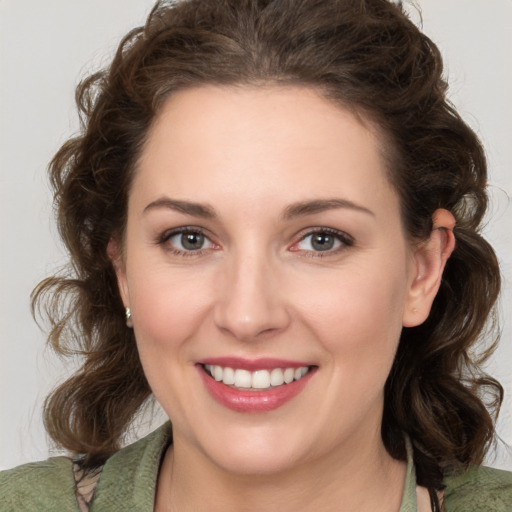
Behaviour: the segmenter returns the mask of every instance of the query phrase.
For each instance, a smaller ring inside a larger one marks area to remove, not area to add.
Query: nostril
[[[217,307],[215,314],[215,322],[218,328],[225,333],[241,341],[252,341],[267,338],[273,336],[282,331],[286,328],[290,321],[289,316],[286,310],[277,304],[271,304],[263,303],[263,299],[259,304],[255,302],[251,305],[247,299],[237,303],[221,304]]]

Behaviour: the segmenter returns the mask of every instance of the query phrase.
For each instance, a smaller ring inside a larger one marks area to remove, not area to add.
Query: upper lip
[[[198,361],[197,364],[227,367],[239,369],[244,369],[249,371],[264,370],[271,370],[277,368],[297,368],[301,367],[312,366],[312,363],[301,361],[296,361],[264,357],[266,358],[249,359],[234,357],[212,357],[210,358],[205,358]]]

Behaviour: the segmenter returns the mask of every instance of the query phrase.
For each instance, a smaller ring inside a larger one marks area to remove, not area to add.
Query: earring
[[[130,308],[126,307],[125,310],[125,315],[126,323],[127,327],[132,328],[133,328],[133,322],[131,316],[131,312]]]

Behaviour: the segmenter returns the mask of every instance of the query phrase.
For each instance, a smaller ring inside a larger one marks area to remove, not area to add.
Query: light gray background
[[[0,0],[0,383],[0,468],[7,468],[31,460],[47,458],[49,451],[40,416],[42,401],[51,387],[71,369],[44,348],[44,336],[32,320],[29,309],[29,294],[38,281],[58,268],[65,260],[51,217],[51,199],[45,172],[46,165],[59,146],[77,127],[73,98],[74,88],[80,77],[107,62],[121,37],[132,27],[143,22],[153,3],[149,0]],[[489,370],[501,380],[507,393],[498,430],[508,445],[512,444],[512,283],[512,131],[511,124],[512,0],[420,0],[425,31],[440,47],[445,57],[452,99],[464,117],[481,137],[487,149],[491,173],[490,186],[493,204],[487,232],[498,253],[504,272],[504,294],[501,304],[503,332],[502,345],[489,364]],[[512,470],[512,451],[501,445],[488,464]]]

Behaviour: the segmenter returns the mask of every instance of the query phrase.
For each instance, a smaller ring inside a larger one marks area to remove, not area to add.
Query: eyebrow
[[[367,208],[345,199],[334,198],[332,199],[323,199],[300,202],[289,205],[285,210],[283,214],[283,220],[290,220],[294,218],[320,213],[329,210],[342,208],[356,211],[375,216],[375,213]]]
[[[282,215],[282,220],[290,220],[294,218],[320,213],[328,210],[344,208],[375,216],[374,212],[367,208],[345,199],[334,198],[332,199],[319,199],[294,203],[286,207]],[[196,217],[208,219],[216,219],[217,215],[214,209],[209,205],[182,200],[179,200],[163,197],[152,202],[144,208],[143,213],[159,208],[170,209],[185,214]]]
[[[144,208],[143,213],[145,213],[151,210],[163,208],[172,210],[192,216],[208,219],[215,219],[217,216],[213,208],[207,205],[188,201],[178,200],[165,197],[153,201]]]

